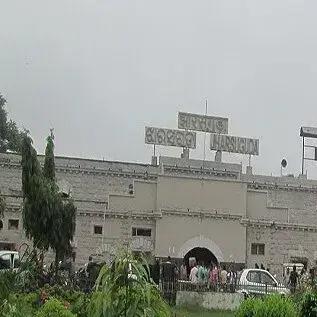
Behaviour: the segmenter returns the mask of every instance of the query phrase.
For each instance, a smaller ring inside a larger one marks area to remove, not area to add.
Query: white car
[[[13,269],[15,269],[19,267],[20,263],[19,253],[15,251],[0,251],[0,270]]]
[[[278,283],[275,277],[271,275],[268,271],[260,269],[245,269],[238,275],[237,282],[237,292],[242,293],[246,296],[251,295],[263,295],[277,293],[277,294],[286,295],[291,291],[282,284]]]

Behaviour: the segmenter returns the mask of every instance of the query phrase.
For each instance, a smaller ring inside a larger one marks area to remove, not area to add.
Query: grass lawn
[[[234,313],[230,312],[212,311],[210,311],[195,307],[190,307],[192,308],[175,308],[173,311],[176,317],[234,317]]]

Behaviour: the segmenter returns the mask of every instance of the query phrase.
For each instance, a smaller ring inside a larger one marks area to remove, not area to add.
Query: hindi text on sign
[[[217,150],[227,152],[254,155],[259,155],[259,139],[254,139],[238,137],[228,135],[214,134],[210,134],[210,150]]]
[[[227,118],[207,116],[201,115],[182,112],[179,112],[178,117],[178,128],[180,129],[200,131],[212,133],[228,134],[228,120]]]
[[[196,133],[187,131],[176,130],[151,127],[145,127],[145,144],[152,144],[168,146],[173,146],[196,149]]]

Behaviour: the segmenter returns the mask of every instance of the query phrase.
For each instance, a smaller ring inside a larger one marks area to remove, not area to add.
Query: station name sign
[[[220,151],[236,153],[252,155],[259,155],[259,139],[254,139],[232,136],[228,135],[214,134],[210,134],[210,150],[218,150]]]
[[[178,130],[150,127],[145,127],[145,144],[151,144],[167,146],[172,146],[196,149],[196,133],[194,132]]]
[[[313,127],[301,127],[300,134],[300,136],[305,137],[313,138],[317,138],[317,128]]]
[[[181,129],[199,131],[213,133],[228,134],[228,118],[201,115],[182,112],[178,112],[178,128]]]

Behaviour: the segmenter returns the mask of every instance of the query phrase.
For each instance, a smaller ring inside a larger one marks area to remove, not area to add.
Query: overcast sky
[[[208,114],[229,117],[229,134],[260,138],[260,156],[252,160],[255,173],[279,175],[280,171],[280,160],[285,157],[288,162],[287,173],[299,174],[301,165],[301,141],[298,130],[302,125],[317,126],[317,0],[135,0],[53,0],[0,0],[0,91],[8,101],[8,112],[13,119],[30,130],[37,150],[42,153],[50,126],[55,128],[56,154],[102,159],[149,162],[153,147],[144,144],[144,125],[151,125],[160,127],[177,128],[177,111],[204,113],[204,102],[208,98]],[[194,158],[203,158],[203,135],[198,136],[198,149],[191,153]],[[162,155],[179,155],[182,150],[159,147],[158,152]],[[248,160],[241,155],[226,155],[225,160],[245,164]],[[317,162],[307,164],[309,177],[317,177]],[[207,149],[207,159],[214,158],[214,153]]]

